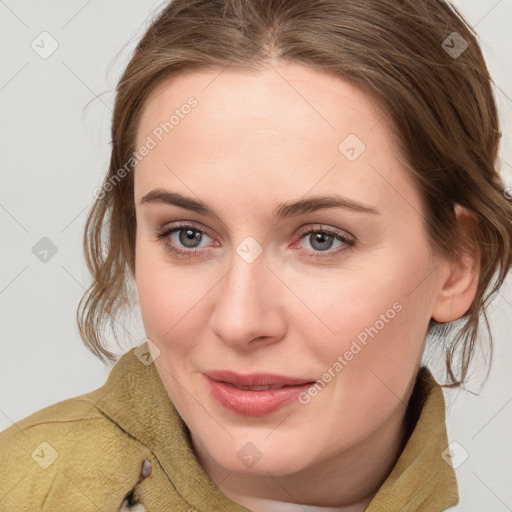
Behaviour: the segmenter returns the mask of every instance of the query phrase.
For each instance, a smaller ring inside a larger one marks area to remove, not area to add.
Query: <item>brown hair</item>
[[[103,347],[104,323],[108,318],[117,340],[115,324],[118,313],[131,304],[130,289],[134,277],[136,223],[133,180],[135,137],[141,114],[150,94],[166,81],[183,73],[209,69],[251,71],[261,70],[279,61],[295,62],[350,81],[379,101],[384,106],[405,158],[426,206],[425,224],[434,254],[456,259],[466,250],[478,250],[481,268],[476,296],[470,308],[460,320],[464,323],[445,348],[448,386],[457,386],[464,382],[476,346],[480,314],[485,319],[492,349],[492,340],[485,308],[502,284],[511,266],[512,208],[507,199],[503,182],[496,169],[500,137],[498,114],[489,74],[473,29],[456,8],[441,0],[175,0],[168,3],[152,22],[137,46],[118,84],[112,123],[112,149],[110,163],[101,194],[96,199],[88,215],[84,235],[85,258],[94,281],[81,299],[77,312],[79,330],[86,346],[101,359],[115,360],[116,356]],[[470,210],[478,221],[472,240],[465,239],[454,213],[456,203]],[[438,323],[431,319],[428,332]],[[455,355],[461,356],[455,369]]]

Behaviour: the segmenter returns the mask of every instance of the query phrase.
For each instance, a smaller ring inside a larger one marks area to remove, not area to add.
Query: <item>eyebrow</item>
[[[335,208],[341,208],[361,213],[380,214],[378,210],[371,206],[360,203],[345,197],[334,195],[317,196],[307,199],[303,199],[293,202],[288,202],[280,203],[272,213],[274,220],[281,220],[287,218],[308,214],[319,210]],[[174,192],[170,192],[160,189],[154,189],[142,197],[140,204],[166,204],[173,205],[221,220],[212,207],[206,203]]]

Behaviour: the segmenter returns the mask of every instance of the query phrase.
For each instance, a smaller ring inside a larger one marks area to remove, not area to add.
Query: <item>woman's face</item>
[[[134,174],[137,223],[136,250],[136,284],[146,335],[152,342],[156,367],[174,405],[190,429],[197,451],[232,473],[284,475],[309,468],[370,439],[404,411],[421,358],[428,324],[443,279],[433,259],[423,225],[424,214],[419,195],[398,153],[385,113],[365,94],[347,82],[295,64],[281,64],[255,75],[232,71],[205,71],[184,75],[158,89],[144,108],[135,146],[143,156]],[[205,374],[226,369],[240,375],[273,374],[315,383],[290,391],[292,398],[279,402],[285,391],[243,391],[212,382]],[[212,391],[212,387],[228,396],[224,404]],[[170,193],[188,198],[173,202]]]

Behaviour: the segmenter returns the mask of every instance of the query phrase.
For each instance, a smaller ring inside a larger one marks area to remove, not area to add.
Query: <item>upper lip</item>
[[[230,383],[236,386],[244,386],[248,387],[257,386],[275,385],[275,386],[298,385],[314,382],[312,380],[274,374],[264,373],[256,373],[241,375],[231,371],[223,370],[205,372],[205,375],[211,379],[217,381]]]

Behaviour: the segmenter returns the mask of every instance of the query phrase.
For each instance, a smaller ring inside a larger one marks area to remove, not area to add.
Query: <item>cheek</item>
[[[306,318],[311,321],[302,325],[303,331],[308,332],[307,339],[315,340],[315,350],[327,370],[337,360],[339,355],[345,356],[343,364],[352,367],[353,371],[371,366],[391,376],[397,367],[416,364],[421,355],[431,310],[432,290],[428,279],[422,281],[429,271],[428,253],[419,251],[414,257],[400,258],[383,255],[376,259],[381,265],[365,265],[336,276],[333,271],[332,278],[314,286],[309,280],[303,284],[298,292],[308,307]]]
[[[203,311],[208,291],[212,288],[213,284],[207,278],[207,273],[200,274],[204,277],[198,278],[198,271],[181,266],[172,266],[166,259],[162,248],[145,247],[141,244],[137,249],[136,262],[136,285],[141,314],[147,337],[158,345],[161,350],[165,350],[171,340],[184,342],[198,338],[197,333],[205,321]],[[186,346],[186,343],[178,343],[177,346]]]

